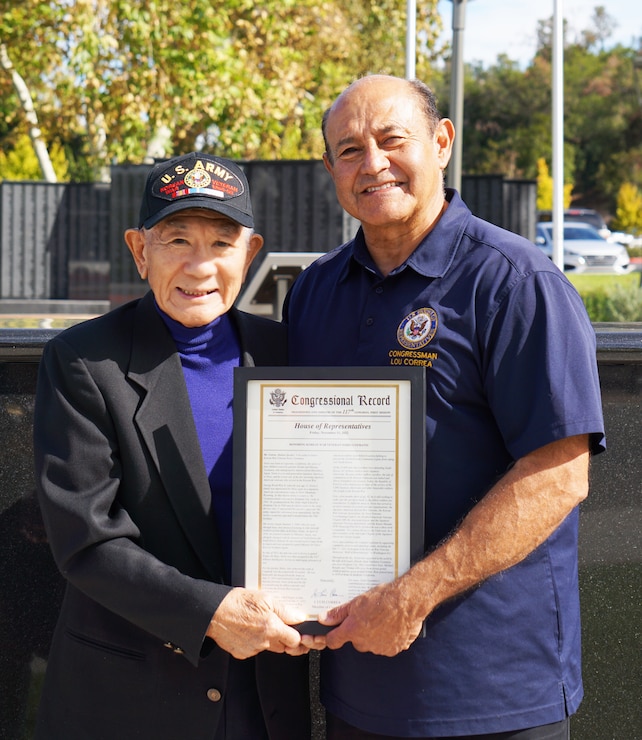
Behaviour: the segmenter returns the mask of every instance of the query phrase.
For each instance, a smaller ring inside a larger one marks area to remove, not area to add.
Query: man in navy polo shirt
[[[324,637],[306,637],[307,644],[327,648],[322,657],[321,694],[327,713],[328,739],[477,737],[561,740],[569,735],[569,720],[582,698],[577,560],[578,504],[587,496],[589,456],[604,448],[603,423],[595,354],[594,333],[580,297],[561,272],[528,241],[474,217],[455,191],[443,189],[443,172],[450,157],[454,133],[452,122],[439,117],[432,92],[422,83],[373,74],[357,81],[341,94],[324,117],[325,164],[334,181],[340,204],[362,223],[356,237],[306,269],[290,291],[283,315],[289,326],[290,362],[295,365],[422,365],[426,367],[427,409],[425,557],[397,580],[379,586],[326,614],[321,620],[335,627]]]

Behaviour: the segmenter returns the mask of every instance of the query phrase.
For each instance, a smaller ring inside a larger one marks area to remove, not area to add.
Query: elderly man
[[[154,166],[147,179],[137,228],[124,233],[139,273],[151,288],[145,297],[62,333],[46,345],[40,370],[35,411],[35,456],[39,498],[55,561],[68,583],[50,654],[38,719],[37,737],[46,740],[111,740],[115,738],[215,740],[300,740],[310,735],[307,658],[299,633],[291,626],[302,618],[262,594],[230,586],[232,458],[231,449],[233,368],[239,365],[277,365],[285,362],[284,327],[233,309],[248,268],[264,241],[254,230],[248,182],[234,162],[195,152]]]
[[[426,481],[425,556],[395,581],[379,586],[328,613],[322,621],[335,627],[326,637],[306,637],[306,644],[329,647],[322,660],[322,699],[328,712],[328,738],[505,738],[562,740],[568,736],[568,719],[582,700],[577,562],[578,505],[587,494],[589,453],[602,449],[603,427],[593,331],[580,298],[561,272],[528,241],[474,217],[454,190],[444,190],[443,177],[455,135],[452,123],[438,114],[433,93],[420,82],[375,75],[355,81],[334,103],[324,118],[325,160],[342,206],[362,224],[355,237],[305,270],[293,286],[283,317],[289,325],[290,361],[296,365],[390,365],[397,359],[426,368]]]

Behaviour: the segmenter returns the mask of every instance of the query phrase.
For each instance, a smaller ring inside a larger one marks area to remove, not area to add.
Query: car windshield
[[[565,241],[572,240],[588,240],[605,241],[599,233],[595,229],[588,225],[577,226],[575,225],[565,225],[564,228],[563,238]],[[552,226],[544,226],[543,229],[545,230],[549,240],[552,238]]]
[[[564,240],[591,240],[604,241],[598,232],[591,227],[564,226]]]

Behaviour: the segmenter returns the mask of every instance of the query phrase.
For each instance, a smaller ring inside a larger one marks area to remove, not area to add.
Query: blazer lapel
[[[128,377],[147,392],[133,418],[159,473],[178,520],[192,546],[214,580],[222,582],[224,570],[220,544],[211,513],[211,493],[196,431],[180,362],[174,343],[153,304],[153,297],[150,293],[141,300],[137,312]]]

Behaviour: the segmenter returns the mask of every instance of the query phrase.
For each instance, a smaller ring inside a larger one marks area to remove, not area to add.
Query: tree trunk
[[[6,46],[2,43],[0,47],[0,64],[11,76],[13,84],[25,113],[26,118],[30,126],[29,133],[44,179],[48,182],[57,182],[57,178],[45,143],[42,137],[37,117],[29,90],[24,80],[14,67],[7,53]]]

